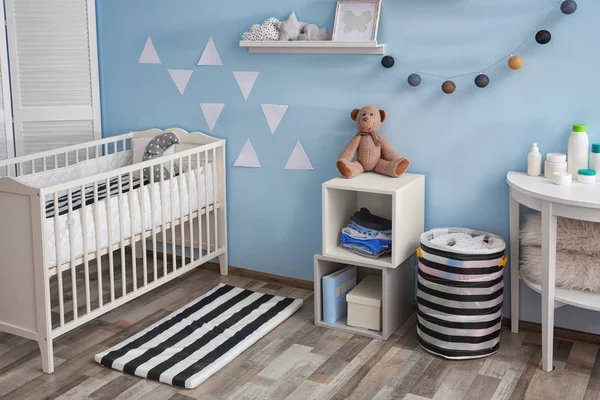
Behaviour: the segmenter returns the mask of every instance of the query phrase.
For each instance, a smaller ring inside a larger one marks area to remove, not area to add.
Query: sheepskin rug
[[[556,286],[561,288],[600,292],[600,224],[558,217],[557,245]],[[525,278],[536,283],[541,284],[541,217],[539,213],[527,215],[521,227],[521,272]]]

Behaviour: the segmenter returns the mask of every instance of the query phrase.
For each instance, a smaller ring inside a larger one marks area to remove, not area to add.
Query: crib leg
[[[43,372],[47,374],[52,374],[54,371],[53,345],[52,339],[51,339],[41,338],[37,341],[41,352],[42,364]]]
[[[228,261],[227,252],[226,252],[218,256],[220,267],[220,274],[223,276],[227,276],[228,274]]]

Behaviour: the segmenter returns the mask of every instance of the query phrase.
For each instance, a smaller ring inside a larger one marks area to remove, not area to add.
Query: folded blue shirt
[[[391,240],[374,239],[366,240],[355,239],[344,233],[340,238],[343,243],[347,243],[358,244],[366,247],[376,253],[389,249],[391,245]]]
[[[362,255],[370,255],[375,257],[378,258],[382,256],[390,253],[390,251],[386,250],[378,252],[377,253],[367,247],[362,245],[363,244],[349,243],[342,243],[342,247],[346,249],[350,249],[354,252],[359,253]]]
[[[392,230],[382,230],[382,231],[366,228],[354,222],[351,222],[348,226],[348,228],[353,229],[363,234],[371,236],[372,238],[376,238],[380,234],[392,237]]]
[[[390,229],[383,231],[379,231],[375,229],[370,229],[358,224],[355,222],[351,222],[348,226],[348,228],[357,230],[359,232],[373,237],[377,237],[380,233],[387,236],[392,236],[392,230]]]

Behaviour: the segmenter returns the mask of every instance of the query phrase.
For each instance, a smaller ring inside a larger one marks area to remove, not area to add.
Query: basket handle
[[[504,255],[500,261],[499,260],[498,266],[503,267],[508,263],[509,259],[507,255],[505,253]]]

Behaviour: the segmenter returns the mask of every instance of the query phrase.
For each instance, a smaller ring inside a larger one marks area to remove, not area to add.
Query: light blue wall
[[[524,170],[526,155],[532,142],[538,142],[543,152],[564,151],[572,122],[587,122],[592,141],[600,141],[597,118],[600,108],[600,54],[598,50],[600,8],[591,0],[580,0],[578,13],[567,17],[558,11],[544,24],[553,34],[552,42],[543,48],[532,39],[520,50],[525,60],[525,69],[513,73],[502,63],[488,71],[492,81],[485,91],[473,86],[473,77],[457,78],[457,92],[450,97],[440,92],[441,79],[425,77],[421,87],[414,89],[405,84],[408,71],[398,63],[391,71],[381,68],[378,56],[251,55],[237,46],[241,34],[252,24],[273,16],[284,19],[293,7],[300,18],[332,28],[335,0],[99,0],[97,6],[104,134],[111,135],[151,127],[181,126],[189,130],[208,130],[198,104],[202,102],[227,103],[213,134],[228,139],[228,170],[230,265],[311,280],[313,254],[321,250],[321,183],[337,175],[334,159],[355,132],[349,111],[370,103],[386,109],[390,118],[381,131],[401,153],[412,161],[411,172],[427,174],[426,227],[463,226],[492,231],[508,238],[508,192],[504,177],[508,170]],[[463,0],[459,2],[432,0],[384,0],[379,37],[388,51],[417,69],[448,76],[481,69],[511,51],[532,31],[555,5],[557,0]],[[557,310],[557,324],[600,333],[600,318],[596,315],[567,307]],[[300,138],[316,170],[312,171],[287,171],[283,168],[296,140]],[[275,136],[271,135],[260,108],[261,103],[288,104],[290,108]],[[263,169],[247,169],[230,167],[248,137],[253,141]],[[249,101],[243,101],[231,71],[261,71]],[[221,67],[195,67],[209,36],[213,37],[225,65]],[[195,70],[184,96],[180,96],[165,69],[170,68]],[[163,65],[137,65],[137,60],[148,36],[151,35]],[[539,297],[525,289],[522,306],[524,319],[539,320]]]

